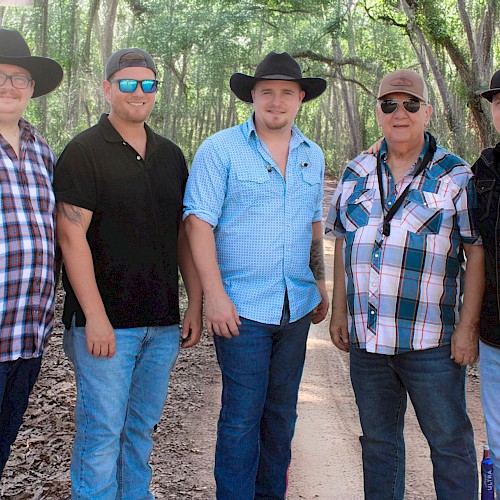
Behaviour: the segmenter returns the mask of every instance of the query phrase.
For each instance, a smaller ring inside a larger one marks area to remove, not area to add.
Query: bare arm
[[[343,239],[338,237],[335,241],[334,266],[334,276],[333,274],[334,287],[332,301],[332,312],[330,324],[330,334],[332,341],[338,349],[349,352],[349,341],[347,315],[347,299],[345,279],[345,272],[343,256]]]
[[[189,215],[185,221],[185,225],[195,267],[198,273],[205,299],[205,317],[209,334],[215,334],[229,338],[239,334],[238,327],[241,323],[235,306],[225,292],[223,285],[217,260],[214,235],[211,226],[194,215]]]
[[[482,245],[464,245],[465,252],[467,259],[464,288],[463,304],[460,313],[460,320],[452,336],[451,343],[451,358],[458,364],[463,366],[475,362],[478,357],[478,344],[480,315],[485,285],[484,284],[484,251]]]
[[[91,251],[86,238],[86,234],[92,218],[92,212],[76,206],[65,203],[58,203],[57,218],[57,234],[58,242],[62,252],[65,268],[74,291],[85,315],[86,321],[85,331],[88,352],[95,356],[112,357],[116,351],[115,336],[113,328],[109,321],[96,283]]]
[[[179,266],[188,297],[188,307],[185,313],[182,328],[182,339],[183,337],[182,347],[191,347],[197,344],[200,338],[202,330],[202,303],[203,299],[201,285],[193,260],[184,222],[181,221],[179,229],[178,240],[178,256]]]
[[[326,289],[324,260],[323,243],[323,230],[321,221],[317,221],[312,224],[313,233],[310,254],[310,267],[316,280],[319,291],[321,295],[321,302],[313,311],[311,321],[315,324],[321,322],[326,317],[329,306],[329,297]]]

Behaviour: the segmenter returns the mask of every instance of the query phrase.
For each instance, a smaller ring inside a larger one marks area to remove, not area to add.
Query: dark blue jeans
[[[15,440],[20,427],[23,421],[23,416],[28,406],[29,396],[38,376],[41,365],[41,357],[30,359],[20,359],[13,361],[0,362],[0,401],[1,405],[0,414],[0,479],[6,463],[9,457],[10,449]]]
[[[438,500],[477,500],[478,478],[472,425],[466,412],[465,391],[465,369],[449,359],[450,345],[437,348],[409,352],[393,356],[369,353],[365,350],[350,348],[350,374],[359,412],[363,435],[360,439],[362,447],[365,498],[370,500],[403,499],[405,484],[405,447],[403,435],[404,421],[408,394],[412,402],[421,428],[430,446],[435,488]]]
[[[241,318],[240,335],[229,339],[217,336],[214,339],[223,382],[222,405],[218,426],[215,466],[215,477],[217,485],[217,496],[219,500],[285,499],[287,483],[287,473],[291,458],[291,445],[297,416],[296,409],[299,387],[305,358],[306,344],[310,323],[310,314],[293,323],[288,323],[288,315],[284,314],[280,325],[268,325]]]

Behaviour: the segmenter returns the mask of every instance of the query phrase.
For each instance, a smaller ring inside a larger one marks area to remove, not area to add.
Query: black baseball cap
[[[128,67],[143,67],[151,69],[155,74],[156,77],[157,72],[155,64],[150,54],[142,49],[136,48],[125,48],[116,52],[110,56],[106,63],[105,70],[105,79],[108,81],[115,72]]]

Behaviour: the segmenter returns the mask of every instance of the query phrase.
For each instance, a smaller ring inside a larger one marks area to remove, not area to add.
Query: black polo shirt
[[[109,319],[114,328],[129,328],[143,326],[168,326],[179,322],[177,239],[179,224],[181,219],[183,195],[188,174],[185,160],[180,148],[167,139],[155,133],[146,124],[147,150],[145,160],[120,136],[105,114],[98,124],[75,137],[66,147],[56,165],[54,184],[56,200],[87,209],[94,213],[87,234],[87,239],[91,249],[97,284]],[[66,292],[63,320],[66,327],[70,326],[72,316],[76,313],[76,326],[85,326],[85,317],[63,268],[63,281]]]

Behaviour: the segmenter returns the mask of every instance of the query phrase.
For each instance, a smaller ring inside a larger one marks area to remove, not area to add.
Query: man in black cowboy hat
[[[236,73],[230,79],[231,89],[242,101],[253,104],[254,112],[246,123],[220,132],[206,140],[197,152],[189,179],[184,202],[188,235],[205,296],[205,310],[208,332],[213,335],[223,382],[222,406],[218,426],[215,472],[218,499],[285,498],[290,449],[295,426],[298,391],[303,368],[309,326],[324,319],[329,306],[324,277],[321,221],[324,159],[321,149],[293,124],[300,105],[321,95],[327,86],[322,78],[304,78],[299,65],[289,54],[270,52],[258,66],[254,76]]]
[[[31,98],[42,96],[54,90],[61,82],[63,75],[62,67],[52,59],[32,56],[24,38],[16,31],[0,29],[0,190],[2,194],[0,217],[0,276],[0,478],[27,407],[29,395],[39,373],[43,350],[48,340],[53,324],[55,284],[55,258],[54,225],[55,202],[52,186],[53,170],[55,159],[53,152],[31,124],[22,117]]]
[[[497,495],[500,499],[500,414],[498,410],[498,405],[500,390],[500,313],[498,307],[500,296],[500,287],[498,253],[500,242],[500,232],[498,224],[500,213],[500,141],[493,147],[486,148],[472,167],[475,177],[475,182],[478,200],[479,218],[479,229],[482,235],[485,252],[485,283],[486,287],[483,299],[480,327],[480,340],[479,344],[482,400],[491,457],[494,464],[494,472]],[[500,69],[494,73],[490,83],[490,88],[480,94],[489,102],[493,120],[496,131],[500,134]]]

